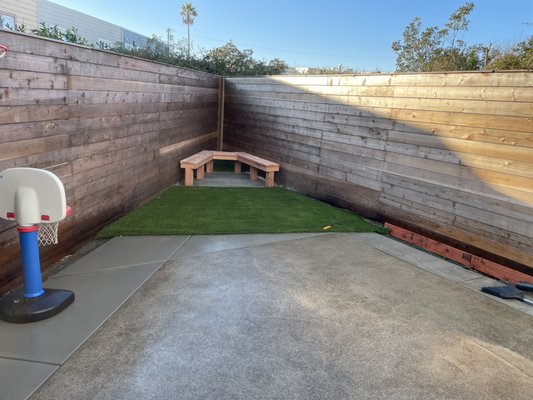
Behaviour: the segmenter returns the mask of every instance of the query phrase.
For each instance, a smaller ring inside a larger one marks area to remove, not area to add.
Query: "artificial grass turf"
[[[387,229],[366,222],[361,216],[283,188],[225,188],[203,187],[181,187],[174,187],[105,228],[98,234],[98,238],[107,238],[117,236],[156,235],[215,234],[289,233],[304,232],[322,232],[327,225],[332,227],[327,231],[348,232],[376,232],[385,233]]]

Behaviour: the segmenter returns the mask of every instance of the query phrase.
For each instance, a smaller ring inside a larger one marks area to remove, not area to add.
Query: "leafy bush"
[[[84,38],[79,35],[77,28],[73,27],[69,28],[64,32],[56,25],[52,26],[48,26],[45,22],[42,22],[39,27],[39,28],[31,30],[32,34],[44,37],[63,41],[76,44],[85,45],[87,46],[91,44]],[[17,27],[17,30],[22,32],[26,31],[24,25],[20,25],[22,26]]]
[[[61,41],[88,46],[123,54],[138,57],[182,67],[228,76],[241,76],[246,75],[251,76],[281,74],[288,70],[288,65],[278,58],[268,61],[253,59],[253,51],[249,49],[239,50],[231,41],[224,45],[199,55],[189,55],[189,49],[188,42],[165,43],[158,37],[154,35],[148,39],[146,47],[127,48],[123,43],[119,42],[112,45],[101,42],[93,44],[78,34],[77,28],[72,27],[63,32],[57,25],[49,26],[44,22],[36,29],[31,30],[32,34]],[[17,27],[17,31],[25,32],[24,24]]]
[[[205,64],[206,69],[210,72],[228,76],[253,76],[279,74],[283,73],[289,66],[284,61],[277,59],[272,60],[268,62],[257,60],[253,58],[253,51],[250,49],[239,50],[231,41],[223,46],[214,49],[210,51],[204,56],[202,60]]]
[[[444,28],[436,26],[428,27],[422,30],[422,20],[417,17],[406,27],[403,33],[403,41],[396,41],[392,43],[392,49],[397,53],[396,66],[398,71],[422,72],[431,71],[470,70],[480,67],[479,46],[468,46],[459,37],[460,32],[468,30],[468,16],[474,8],[474,3],[468,2],[450,15],[449,19]]]
[[[488,69],[501,70],[518,70],[522,69],[527,70],[533,70],[533,35],[527,40],[519,43],[509,51],[506,52],[496,51],[491,62],[487,66]]]
[[[474,4],[470,1],[451,14],[443,29],[436,26],[426,28],[422,31],[422,20],[417,17],[406,27],[403,33],[403,41],[396,41],[392,43],[392,49],[397,53],[396,64],[397,71],[421,72],[430,71],[453,71],[486,69],[501,70],[533,69],[533,35],[525,41],[519,43],[510,50],[505,51],[493,48],[491,44],[487,46],[479,45],[468,46],[459,37],[460,33],[468,30],[469,21],[467,18],[474,8]]]

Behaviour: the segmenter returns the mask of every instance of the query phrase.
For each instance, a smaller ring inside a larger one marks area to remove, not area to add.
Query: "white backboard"
[[[21,225],[30,225],[49,222],[59,222],[67,216],[67,207],[64,186],[58,177],[47,170],[32,168],[11,168],[0,172],[0,218],[17,221]]]

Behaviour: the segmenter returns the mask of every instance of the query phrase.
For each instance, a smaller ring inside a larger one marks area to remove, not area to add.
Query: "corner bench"
[[[234,161],[234,171],[237,175],[241,173],[241,164],[243,163],[250,166],[250,180],[257,180],[257,169],[261,170],[265,172],[265,187],[274,187],[274,173],[279,171],[279,164],[244,152],[236,152],[214,151],[204,150],[180,161],[180,167],[185,169],[185,186],[193,186],[194,178],[194,172],[196,169],[196,179],[204,179],[205,173],[213,173],[213,165],[215,160],[230,160]]]

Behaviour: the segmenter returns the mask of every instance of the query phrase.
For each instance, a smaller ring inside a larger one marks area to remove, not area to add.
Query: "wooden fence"
[[[227,149],[239,149],[271,158],[281,164],[280,183],[317,197],[361,212],[371,217],[387,220],[472,250],[489,253],[516,262],[529,273],[533,272],[533,126],[533,72],[487,73],[467,73],[393,74],[352,76],[236,78],[226,79],[224,143]]]
[[[226,149],[243,150],[270,158],[281,163],[280,182],[300,191],[378,219],[387,220],[455,244],[500,256],[532,273],[533,258],[533,72],[364,75],[355,76],[227,78],[224,98],[216,76],[16,33],[0,32],[0,43],[9,47],[9,54],[0,60],[0,170],[18,165],[45,168],[57,174],[65,184],[68,202],[75,214],[60,225],[60,246],[41,249],[43,257],[71,249],[100,227],[158,194],[179,179],[178,160],[203,149],[216,148],[223,97],[225,118],[224,145]],[[0,222],[0,293],[20,282],[20,265],[17,233],[13,223]]]
[[[9,54],[0,60],[0,171],[14,166],[27,166],[47,169],[59,176],[65,185],[68,203],[73,209],[73,216],[60,224],[60,246],[40,249],[43,258],[52,253],[71,248],[100,227],[151,198],[177,181],[179,171],[178,160],[204,148],[215,148],[217,140],[220,77],[138,59],[16,33],[0,32],[0,43],[9,48]],[[20,265],[17,233],[14,224],[0,220],[0,293],[20,281]]]

